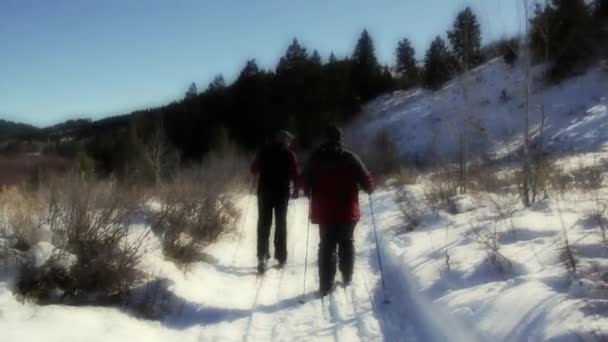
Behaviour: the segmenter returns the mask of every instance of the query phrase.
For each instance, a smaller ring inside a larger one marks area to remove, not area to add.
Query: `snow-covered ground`
[[[457,318],[472,325],[487,341],[604,341],[608,335],[608,245],[602,241],[599,224],[590,216],[607,203],[606,191],[578,192],[537,202],[532,208],[524,209],[516,196],[484,194],[456,197],[459,210],[454,215],[445,210],[434,210],[425,204],[423,184],[406,187],[420,207],[421,224],[410,233],[405,230],[401,214],[395,203],[395,191],[385,191],[377,196],[385,249],[393,265],[401,269],[390,274],[410,273],[422,296],[430,299]],[[560,255],[567,238],[577,260],[576,274],[568,272]],[[499,254],[504,258],[493,264],[484,243],[495,238]]]
[[[255,270],[255,230],[257,214],[253,204],[249,210],[241,238],[236,234],[228,236],[209,248],[207,262],[198,264],[185,273],[164,259],[159,248],[154,249],[144,259],[144,269],[167,281],[157,282],[159,291],[145,304],[166,315],[156,320],[138,319],[126,309],[93,307],[43,306],[19,302],[10,290],[8,281],[0,282],[0,329],[3,341],[198,341],[445,341],[449,340],[474,341],[475,333],[454,317],[421,296],[416,285],[411,281],[404,265],[396,265],[391,257],[387,259],[386,269],[392,303],[385,305],[379,279],[377,256],[368,213],[357,229],[357,250],[356,271],[352,286],[345,288],[340,287],[324,301],[316,297],[318,279],[316,263],[316,247],[318,243],[318,228],[311,225],[306,293],[303,294],[308,205],[306,198],[292,202],[288,216],[289,228],[289,260],[284,270],[270,269],[263,278],[257,277]],[[132,226],[133,231],[147,229],[143,226]]]
[[[10,281],[0,281],[0,329],[3,341],[139,341],[376,341],[597,341],[608,334],[608,282],[608,250],[602,243],[597,226],[587,218],[604,194],[570,194],[567,198],[541,201],[529,209],[521,209],[517,197],[485,195],[457,198],[459,211],[453,215],[445,210],[434,210],[426,205],[421,184],[406,187],[420,207],[421,223],[413,232],[406,231],[395,198],[395,190],[385,189],[374,195],[374,208],[377,221],[389,304],[385,304],[369,206],[363,196],[364,216],[356,231],[357,260],[353,284],[347,288],[340,287],[325,300],[317,298],[316,247],[318,243],[318,227],[311,225],[306,293],[303,294],[307,222],[307,199],[292,202],[288,216],[289,232],[289,262],[284,270],[272,269],[261,279],[255,274],[255,204],[249,208],[240,240],[237,233],[227,236],[207,250],[208,258],[185,272],[164,259],[159,248],[153,249],[144,259],[144,268],[163,280],[148,286],[148,290],[158,286],[158,293],[142,299],[160,315],[158,319],[139,319],[127,309],[94,307],[42,306],[19,302],[10,290]],[[493,264],[480,241],[479,229],[495,232],[500,252],[510,263]],[[559,256],[564,239],[563,228],[579,259],[577,277],[568,274]],[[509,215],[501,214],[485,196],[491,196]],[[242,205],[246,209],[246,201],[254,201],[254,197],[244,197]],[[149,229],[144,226],[132,226],[133,231]]]
[[[501,158],[520,147],[523,109],[525,98],[525,71],[521,63],[511,67],[500,58],[489,62],[445,85],[444,89],[434,92],[422,89],[399,91],[382,96],[366,105],[363,113],[346,133],[350,141],[364,148],[371,146],[377,132],[384,130],[392,136],[402,155],[412,159],[438,161],[453,160],[460,155],[460,143],[466,114],[470,115],[471,129],[471,152],[478,157],[482,154]],[[530,105],[532,125],[538,131],[544,109],[545,116],[544,147],[557,151],[589,152],[602,150],[608,142],[608,72],[598,65],[592,67],[585,73],[552,86],[544,85],[540,79],[543,71],[543,65],[532,69],[535,80]]]

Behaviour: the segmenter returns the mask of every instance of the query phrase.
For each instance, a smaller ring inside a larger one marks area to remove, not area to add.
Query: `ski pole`
[[[248,194],[248,198],[245,210],[244,215],[240,224],[238,239],[236,247],[233,256],[231,265],[234,266],[236,259],[237,254],[240,248],[241,241],[244,228],[250,207],[251,199],[253,190],[255,186],[255,178],[253,178],[251,182],[250,190]]]
[[[378,239],[377,230],[374,211],[372,201],[372,197],[369,193],[369,201],[370,211],[372,219],[372,223],[374,232],[378,261],[381,275],[381,280],[384,298],[384,304],[389,304],[390,301],[387,295],[387,290],[386,290],[384,273],[383,268],[382,259],[380,249],[380,245]]]
[[[307,225],[306,242],[305,263],[304,276],[303,287],[302,298],[299,302],[302,304],[306,303],[305,302],[306,286],[308,262],[309,246],[309,240],[310,222],[311,224],[310,218],[308,218]]]

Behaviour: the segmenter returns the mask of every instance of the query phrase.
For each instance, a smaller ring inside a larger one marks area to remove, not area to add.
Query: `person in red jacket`
[[[310,218],[312,222],[320,225],[320,242],[318,252],[318,263],[320,283],[319,288],[322,296],[327,295],[333,288],[336,269],[336,249],[338,256],[340,273],[342,274],[343,284],[347,287],[351,282],[353,273],[355,252],[353,237],[354,229],[361,216],[358,194],[360,189],[368,193],[372,192],[374,188],[373,178],[358,156],[344,148],[342,142],[342,133],[337,126],[329,126],[326,131],[326,142],[314,151],[304,168],[302,175],[304,189],[311,202],[310,207]]]
[[[251,173],[259,175],[257,193],[258,201],[257,252],[259,273],[264,273],[267,266],[267,261],[270,257],[269,246],[270,229],[272,224],[273,210],[275,218],[274,256],[278,263],[279,267],[283,267],[287,258],[287,235],[286,218],[290,193],[290,181],[294,186],[293,197],[297,197],[299,190],[299,167],[295,153],[289,148],[295,136],[287,131],[282,130],[277,133],[273,142],[260,149],[251,167]]]

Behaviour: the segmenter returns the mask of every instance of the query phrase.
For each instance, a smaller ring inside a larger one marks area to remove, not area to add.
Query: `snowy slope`
[[[603,245],[598,229],[588,217],[597,207],[597,201],[584,193],[571,194],[567,199],[545,200],[528,209],[522,209],[517,197],[483,194],[467,198],[472,205],[453,215],[441,210],[436,212],[425,206],[424,193],[421,184],[407,187],[425,213],[421,225],[412,232],[406,232],[392,191],[386,191],[376,196],[384,241],[383,246],[394,266],[412,274],[412,282],[418,285],[422,295],[441,305],[444,310],[466,322],[472,322],[485,341],[604,341],[608,335],[608,282],[608,249]],[[508,261],[494,265],[476,232],[479,228],[496,234],[499,251]],[[576,278],[568,273],[560,257],[565,237],[569,239],[578,261]],[[486,196],[493,196],[493,200],[502,210],[513,214],[503,216]],[[597,195],[602,203],[607,203],[605,190]],[[390,291],[401,291],[399,286]]]
[[[415,286],[410,286],[409,277],[398,267],[387,264],[388,281],[393,281],[392,304],[384,304],[369,217],[358,226],[356,239],[357,247],[356,273],[351,287],[344,289],[340,287],[324,301],[316,297],[318,282],[316,263],[316,247],[318,243],[318,228],[311,225],[306,293],[302,296],[304,276],[308,200],[302,199],[292,203],[288,216],[289,230],[288,242],[289,260],[285,270],[270,269],[262,279],[255,274],[255,232],[257,213],[252,204],[246,219],[242,236],[229,236],[209,248],[208,263],[199,263],[185,274],[163,258],[159,248],[145,258],[145,269],[169,281],[158,283],[160,296],[155,296],[154,303],[147,297],[145,305],[158,306],[158,311],[167,314],[157,320],[138,319],[127,311],[113,308],[50,306],[42,307],[27,303],[20,303],[9,290],[7,282],[0,282],[0,329],[3,341],[204,341],[451,341],[475,341],[474,332],[464,328],[464,324],[420,296]],[[143,226],[132,226],[133,230],[149,229]],[[255,201],[251,196],[244,201]],[[305,298],[304,305],[298,302]]]
[[[420,89],[400,91],[380,97],[367,105],[362,116],[347,130],[350,142],[369,147],[372,140],[380,130],[386,130],[394,139],[403,155],[410,158],[443,160],[456,158],[460,152],[460,140],[463,132],[465,113],[469,113],[471,122],[471,137],[472,153],[479,155],[483,153],[500,157],[517,149],[521,132],[525,87],[525,71],[521,65],[509,66],[500,59],[495,59],[456,79],[437,92]],[[608,141],[608,72],[599,66],[593,67],[584,74],[554,86],[545,86],[538,80],[543,70],[542,65],[532,69],[535,79],[530,107],[533,127],[540,126],[542,105],[546,115],[545,146],[553,150],[572,151],[600,151]],[[501,96],[504,89],[506,97]]]

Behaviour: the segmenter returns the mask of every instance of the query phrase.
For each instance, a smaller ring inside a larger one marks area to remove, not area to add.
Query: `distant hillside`
[[[422,161],[456,161],[460,155],[460,140],[462,136],[465,113],[469,112],[471,125],[471,153],[475,156],[486,156],[492,158],[501,158],[517,151],[521,146],[522,119],[524,104],[525,75],[523,67],[518,64],[513,67],[506,65],[502,59],[496,59],[448,83],[441,89],[435,92],[423,89],[399,91],[379,97],[365,106],[363,114],[346,131],[352,145],[359,144],[361,148],[370,147],[379,132],[388,133],[395,142],[402,157]],[[545,85],[539,80],[543,72],[543,66],[536,66],[533,71],[536,80],[530,102],[531,118],[535,141],[540,142],[538,137],[543,109],[545,114],[543,149],[550,152],[600,151],[608,147],[608,73],[600,66],[590,68],[586,73],[563,81],[556,85]]]
[[[51,139],[65,138],[70,137],[80,139],[90,137],[97,133],[114,129],[127,127],[131,119],[136,116],[140,112],[135,112],[125,115],[109,117],[94,121],[90,119],[72,119],[50,126],[42,128],[30,127],[33,129],[27,130],[23,130],[12,136],[23,140],[38,141],[44,141]]]
[[[5,120],[0,119],[0,140],[4,140],[7,139],[35,133],[40,130],[38,128],[31,125],[21,123],[17,123]]]

